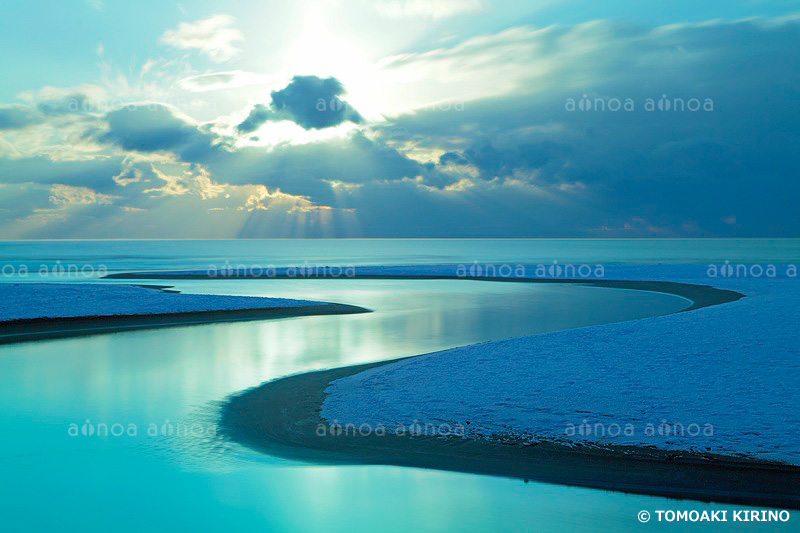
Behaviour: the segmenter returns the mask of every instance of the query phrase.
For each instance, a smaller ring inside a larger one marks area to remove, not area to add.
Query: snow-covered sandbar
[[[277,298],[193,294],[181,294],[163,287],[89,283],[0,283],[0,298],[4,304],[0,308],[0,343],[7,343],[86,334],[175,325],[327,314],[340,314],[366,312],[363,308],[341,304]]]
[[[800,507],[800,448],[797,443],[800,380],[798,280],[782,271],[775,277],[731,277],[699,265],[618,265],[606,268],[606,279],[584,281],[601,286],[669,292],[675,286],[686,298],[693,286],[705,303],[671,315],[480,344],[405,359],[302,375],[272,382],[232,398],[223,411],[222,421],[230,437],[257,449],[284,456],[323,461],[394,464],[483,473],[702,500]],[[531,277],[501,281],[576,282],[556,279],[537,280]],[[585,426],[606,428],[602,435],[580,429]],[[397,276],[418,277],[410,267]],[[424,275],[444,276],[431,267]]]

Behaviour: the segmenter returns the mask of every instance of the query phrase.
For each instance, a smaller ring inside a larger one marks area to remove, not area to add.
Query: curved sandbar
[[[17,310],[10,310],[0,318],[0,344],[143,329],[223,322],[257,320],[303,316],[363,313],[370,310],[361,307],[343,304],[266,298],[183,294],[166,286],[154,285],[113,286],[96,284],[0,284],[0,292],[12,308],[17,303]],[[114,294],[119,298],[137,297],[144,299],[129,306],[126,302],[108,305],[100,312],[95,304],[108,295],[104,289],[126,291],[141,290],[135,294]],[[35,290],[39,301],[27,306],[26,298],[32,298],[34,293],[7,294],[15,288]],[[178,297],[202,299],[199,304],[193,301],[185,302],[170,308]],[[55,300],[66,291],[72,291],[64,299],[48,307],[50,299]],[[152,304],[153,295],[166,293],[170,295]],[[80,299],[76,298],[76,292],[80,292]]]
[[[534,443],[513,438],[494,439],[446,438],[425,435],[359,434],[352,430],[338,435],[330,434],[330,422],[320,416],[327,389],[332,382],[367,370],[399,361],[398,359],[286,377],[246,391],[229,399],[222,409],[220,423],[227,437],[253,449],[280,457],[321,463],[382,464],[427,468],[498,476],[667,497],[800,509],[800,467],[785,464],[717,454],[654,449],[650,447],[585,445],[555,441]],[[666,292],[694,299],[688,310],[738,300],[742,294],[703,285],[653,281],[569,280],[597,286]],[[503,280],[558,283],[564,280]]]
[[[320,416],[326,388],[334,381],[378,366],[394,363],[397,359],[291,376],[267,383],[230,398],[221,410],[220,426],[227,438],[258,451],[284,458],[321,463],[392,465],[491,475],[567,485],[694,500],[800,509],[800,467],[719,455],[657,450],[651,448],[619,446],[599,447],[573,446],[552,442],[542,442],[534,445],[509,439],[503,441],[434,436],[361,435],[351,431],[347,434],[333,435],[318,428],[328,428],[330,423]]]

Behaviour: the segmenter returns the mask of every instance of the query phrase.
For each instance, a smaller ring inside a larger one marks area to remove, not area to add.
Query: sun
[[[360,41],[357,34],[337,28],[337,17],[331,15],[332,11],[317,3],[313,9],[310,5],[305,11],[294,42],[287,46],[283,58],[282,78],[288,79],[296,75],[314,75],[320,77],[335,77],[343,84],[347,92],[344,99],[368,120],[380,120],[381,116],[378,110],[379,81],[377,76],[376,59],[369,56],[370,43]]]

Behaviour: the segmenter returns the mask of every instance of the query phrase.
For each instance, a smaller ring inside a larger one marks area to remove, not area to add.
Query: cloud
[[[113,176],[119,172],[122,161],[122,157],[111,157],[94,160],[56,161],[44,156],[26,157],[4,158],[0,159],[0,182],[8,184],[20,184],[31,183],[49,186],[56,184],[66,184],[104,191],[114,187]]]
[[[60,236],[159,235],[160,221],[184,217],[193,224],[171,227],[172,236],[242,236],[497,237],[800,236],[798,134],[800,104],[787,97],[787,88],[800,86],[800,59],[794,51],[800,39],[798,19],[765,22],[757,20],[648,27],[598,22],[569,27],[515,28],[434,50],[395,57],[383,63],[387,92],[415,94],[417,101],[449,97],[463,101],[462,108],[420,107],[377,124],[367,123],[342,100],[343,88],[336,78],[299,77],[254,108],[238,130],[249,134],[267,121],[290,120],[311,131],[352,120],[359,128],[340,128],[307,142],[269,142],[264,147],[225,137],[217,125],[199,123],[164,104],[137,104],[100,116],[62,114],[56,101],[46,110],[32,100],[28,108],[50,124],[70,119],[92,127],[87,140],[102,145],[94,161],[56,162],[40,150],[39,157],[21,157],[19,138],[50,139],[43,126],[8,130],[0,172],[3,194],[38,207],[50,206],[51,186],[70,185],[121,200],[89,203],[91,196],[82,190],[57,195],[75,207],[47,214],[51,229],[22,230],[16,225],[4,225],[1,235]],[[675,110],[676,99],[712,99],[713,110]],[[236,76],[223,72],[198,77],[197,86],[232,83]],[[645,109],[646,99],[671,101],[671,110]],[[4,221],[23,217],[23,211],[10,204],[0,215]],[[609,110],[612,99],[634,101],[634,110]],[[592,103],[583,109],[566,105],[569,100]],[[114,224],[104,224],[101,216],[119,217]],[[258,135],[272,134],[266,126]]]
[[[245,120],[236,127],[240,133],[249,133],[254,131],[268,120],[291,120],[306,129],[321,129],[338,125],[344,122],[362,123],[364,119],[348,103],[339,98],[345,91],[343,85],[335,77],[323,78],[315,76],[295,76],[285,88],[271,93],[271,104],[269,109],[262,104],[256,105]]]
[[[255,131],[263,124],[272,118],[274,115],[273,111],[263,104],[256,104],[251,110],[247,117],[243,121],[237,125],[237,130],[241,133],[250,133]]]
[[[335,138],[296,145],[280,144],[268,149],[260,146],[232,147],[225,138],[165,105],[152,103],[131,105],[107,114],[105,118],[106,126],[92,134],[95,141],[149,157],[172,157],[174,161],[203,167],[204,171],[192,170],[199,176],[190,187],[186,183],[186,171],[170,172],[149,170],[143,165],[129,165],[108,175],[109,183],[130,188],[135,184],[165,181],[167,186],[156,187],[149,185],[141,193],[157,191],[168,195],[182,193],[187,189],[204,192],[200,196],[213,196],[213,180],[224,179],[226,183],[240,185],[251,184],[279,188],[289,194],[303,196],[322,204],[330,202],[333,194],[330,182],[357,183],[377,179],[391,180],[423,176],[432,183],[445,183],[453,180],[435,169],[433,165],[420,163],[377,140],[371,140],[362,134],[354,133],[344,138]],[[169,176],[184,176],[179,180]]]
[[[379,11],[382,15],[393,18],[412,17],[426,17],[436,19],[443,18],[459,14],[479,12],[485,8],[485,2],[481,0],[373,0],[368,3]]]
[[[256,184],[279,189],[289,194],[306,197],[319,204],[328,205],[333,201],[334,193],[333,183],[360,184],[375,180],[395,180],[420,177],[430,183],[449,183],[453,180],[430,165],[413,160],[380,142],[371,140],[358,132],[346,138],[329,140],[298,145],[280,145],[268,150],[261,147],[246,147],[235,151],[219,150],[200,160],[192,161],[202,164],[215,176],[225,176],[226,182],[234,184]]]
[[[6,183],[0,182],[0,219],[3,223],[1,226],[9,224],[15,219],[22,218],[29,215],[34,211],[40,209],[45,209],[51,206],[49,198],[50,195],[48,187],[37,184],[25,183]]]
[[[178,85],[183,89],[195,92],[202,92],[241,87],[252,85],[265,84],[270,79],[266,76],[240,70],[234,70],[236,71],[216,72],[193,76],[182,79],[178,81]]]
[[[392,144],[440,154],[438,164],[448,172],[474,175],[493,183],[521,181],[550,190],[555,197],[580,197],[585,213],[595,212],[595,219],[560,217],[563,224],[572,228],[561,235],[670,236],[723,236],[796,235],[800,230],[800,212],[790,204],[800,195],[800,161],[791,156],[800,146],[796,125],[800,118],[800,105],[785,98],[785,88],[800,86],[800,59],[790,51],[800,40],[800,22],[796,17],[770,21],[756,20],[676,25],[646,28],[599,22],[567,28],[517,29],[479,38],[449,48],[397,59],[394,66],[416,73],[456,72],[467,92],[481,86],[483,80],[515,81],[484,86],[484,96],[465,101],[464,111],[421,110],[394,119],[390,130],[406,132],[405,139],[392,139]],[[607,104],[614,99],[633,101],[633,110],[611,111]],[[714,106],[690,112],[685,104],[694,97],[702,104],[708,99]],[[592,108],[567,108],[568,100],[592,102]],[[532,66],[507,76],[500,75],[521,62]]]
[[[20,105],[12,105],[8,106],[0,106],[0,130],[14,130],[21,129],[43,122],[43,117],[38,113],[26,106]]]
[[[92,205],[96,204],[103,205],[111,204],[113,197],[96,192],[86,187],[77,187],[68,185],[58,184],[50,187],[50,195],[49,199],[51,203],[57,206],[64,207],[79,205]]]
[[[85,85],[76,88],[64,89],[53,87],[45,87],[41,89],[34,95],[26,94],[27,99],[35,100],[38,111],[47,116],[58,116],[83,113],[96,113],[101,112],[104,105],[105,93],[99,86]]]
[[[344,205],[356,207],[361,232],[364,237],[451,237],[455,235],[462,237],[490,237],[502,235],[509,237],[530,237],[534,228],[535,234],[546,237],[563,235],[564,219],[575,225],[590,224],[594,213],[586,209],[581,198],[562,194],[557,191],[518,181],[479,181],[463,187],[432,189],[412,179],[390,182],[373,182],[353,191]]]
[[[190,168],[181,169],[180,173],[172,174],[168,174],[157,169],[151,166],[151,170],[155,177],[164,182],[162,186],[143,190],[143,194],[156,193],[162,196],[178,196],[192,194],[199,196],[203,200],[205,200],[217,197],[224,191],[224,187],[214,182],[211,178],[207,170],[201,165],[191,165]]]
[[[567,158],[571,149],[569,145],[547,140],[538,140],[527,139],[524,133],[515,130],[513,135],[497,135],[491,141],[485,140],[476,142],[461,153],[457,152],[446,152],[438,159],[441,165],[455,165],[472,166],[479,170],[479,176],[485,179],[501,178],[515,175],[515,170],[529,170],[541,169],[554,160],[563,160]]]
[[[150,104],[132,104],[106,114],[107,131],[97,134],[96,139],[101,142],[115,145],[125,150],[147,153],[152,152],[172,152],[185,157],[195,157],[199,154],[213,150],[218,138],[212,134],[204,131],[188,117],[182,115],[175,109],[163,104],[152,103]]]
[[[161,42],[180,49],[197,49],[215,62],[223,62],[231,59],[241,51],[236,47],[235,43],[244,39],[243,34],[235,26],[235,19],[228,15],[215,15],[208,18],[191,23],[180,23],[177,29],[166,31],[161,37]]]

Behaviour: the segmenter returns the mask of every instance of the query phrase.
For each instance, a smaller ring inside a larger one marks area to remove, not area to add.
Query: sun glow
[[[325,9],[336,5],[324,5],[312,2],[306,5],[302,25],[295,42],[287,47],[282,63],[285,67],[284,78],[288,80],[295,75],[315,75],[321,77],[334,77],[341,81],[347,90],[344,100],[368,120],[380,120],[377,101],[373,96],[377,93],[376,58],[369,58],[369,44],[358,40],[358,35],[351,32],[345,32],[335,27],[340,14],[334,9]]]

